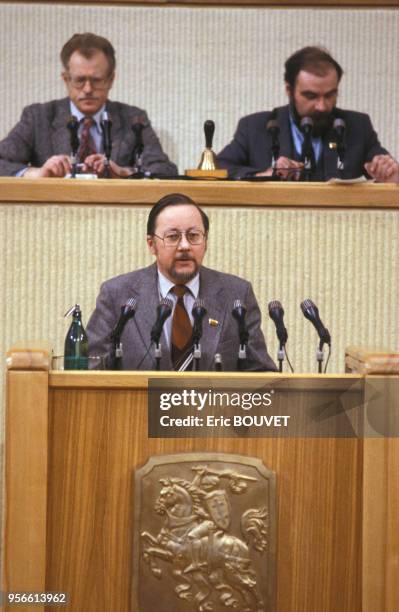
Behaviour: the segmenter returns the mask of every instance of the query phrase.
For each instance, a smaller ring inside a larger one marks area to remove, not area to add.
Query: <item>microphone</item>
[[[238,324],[238,329],[239,333],[240,343],[243,346],[248,344],[249,335],[245,321],[246,313],[247,311],[245,305],[242,304],[241,300],[234,300],[234,306],[232,312],[233,317],[237,320]]]
[[[110,335],[111,340],[117,343],[120,339],[124,330],[125,325],[130,319],[134,317],[137,305],[137,300],[134,298],[130,298],[121,308],[121,313],[118,321]]]
[[[346,126],[345,122],[342,118],[338,117],[334,119],[333,126],[333,130],[336,136],[337,146],[337,153],[338,157],[337,162],[337,166],[338,170],[344,170],[344,159],[346,147],[345,146],[345,136]]]
[[[305,137],[308,137],[312,135],[313,127],[313,121],[311,117],[306,116],[301,119],[300,124],[301,131],[304,133]]]
[[[272,141],[271,149],[272,151],[272,166],[273,170],[275,169],[279,155],[280,149],[279,135],[280,131],[279,125],[276,117],[277,113],[275,108],[271,114],[271,116],[266,126],[266,131],[270,134]]]
[[[151,331],[151,341],[158,345],[164,324],[167,319],[172,313],[173,303],[170,299],[166,298],[162,298],[157,308],[157,318],[155,323]]]
[[[322,322],[319,316],[319,312],[317,306],[309,299],[305,299],[300,306],[303,313],[306,318],[312,323],[316,330],[318,334],[320,339],[320,343],[319,348],[321,351],[324,344],[331,346],[331,337],[329,331],[325,327]]]
[[[103,139],[104,151],[106,157],[109,161],[111,154],[112,144],[111,133],[112,125],[112,121],[107,111],[103,111],[102,116],[101,123],[101,127],[103,135]]]
[[[193,341],[194,345],[198,345],[203,333],[202,321],[207,312],[204,301],[205,300],[197,298],[194,302],[192,310],[192,314],[194,319],[193,332]]]
[[[72,154],[73,157],[76,157],[79,148],[79,144],[78,131],[79,123],[75,115],[71,115],[67,123],[67,128],[70,133],[70,139]]]
[[[277,336],[280,343],[280,348],[284,347],[288,339],[288,333],[284,324],[283,318],[284,316],[284,312],[281,302],[276,300],[272,300],[274,301],[269,302],[268,307],[269,315],[275,324]]]

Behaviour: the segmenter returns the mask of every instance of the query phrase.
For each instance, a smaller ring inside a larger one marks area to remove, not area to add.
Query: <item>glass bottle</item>
[[[88,370],[88,340],[87,335],[82,323],[80,306],[77,304],[64,315],[67,316],[72,315],[72,322],[70,326],[65,339],[64,356],[64,370]]]

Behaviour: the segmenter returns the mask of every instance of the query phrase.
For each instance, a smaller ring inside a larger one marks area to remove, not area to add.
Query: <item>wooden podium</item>
[[[133,473],[153,455],[199,451],[234,453],[260,458],[269,469],[275,471],[277,480],[276,611],[281,612],[393,612],[399,609],[398,571],[399,535],[397,524],[399,513],[399,438],[294,438],[222,437],[196,438],[149,438],[147,430],[147,391],[152,372],[65,372],[49,370],[49,355],[39,349],[29,352],[11,351],[8,358],[6,436],[6,507],[3,591],[61,591],[69,594],[68,610],[91,612],[153,612],[133,605]],[[266,374],[249,375],[196,373],[198,379],[248,378],[280,383],[294,402],[308,401],[314,389],[320,389],[330,397],[349,389],[363,402],[364,377],[356,374],[313,376]],[[156,378],[170,378],[170,373],[159,373]],[[25,609],[40,610],[45,608],[37,605]],[[187,611],[194,610],[188,602]]]

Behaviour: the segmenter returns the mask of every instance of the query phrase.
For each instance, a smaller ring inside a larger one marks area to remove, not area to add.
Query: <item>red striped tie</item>
[[[93,154],[97,152],[91,133],[90,129],[95,124],[93,118],[89,117],[85,117],[83,121],[83,127],[80,138],[80,144],[78,152],[78,157],[80,162],[83,163],[88,156]]]

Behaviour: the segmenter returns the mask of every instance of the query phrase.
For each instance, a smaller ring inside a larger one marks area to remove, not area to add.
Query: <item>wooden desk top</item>
[[[181,192],[193,198],[198,204],[206,206],[238,207],[269,207],[310,208],[399,209],[399,185],[366,183],[352,184],[305,183],[251,182],[144,179],[136,181],[132,180],[81,180],[47,179],[34,180],[15,178],[0,178],[0,205],[5,204],[108,205],[138,206],[151,205],[168,193]]]

